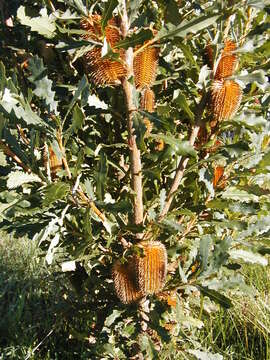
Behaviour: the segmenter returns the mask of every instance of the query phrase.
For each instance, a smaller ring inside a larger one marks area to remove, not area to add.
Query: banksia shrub
[[[135,85],[137,89],[142,89],[147,86],[148,88],[152,86],[155,80],[157,71],[158,61],[159,49],[154,46],[150,45],[136,55],[135,56],[133,62],[134,75]],[[141,47],[139,46],[135,48],[135,52]],[[148,40],[144,45],[150,42]]]
[[[238,83],[232,80],[215,80],[212,85],[211,92],[211,102],[212,112],[214,119],[215,123],[220,121],[227,120],[231,119],[237,111],[240,105],[242,97],[242,92],[241,88]]]
[[[127,304],[134,302],[138,300],[143,296],[141,291],[137,290],[136,285],[135,277],[135,273],[133,263],[122,264],[118,260],[113,267],[112,274],[114,283],[114,287],[117,295],[119,299],[120,299],[122,303]]]
[[[118,22],[116,18],[113,18],[109,20],[105,30],[105,37],[107,42],[112,49],[112,51],[120,55],[119,62],[108,58],[103,59],[101,51],[102,51],[101,47],[96,46],[84,55],[84,63],[86,72],[97,85],[115,85],[120,84],[121,80],[126,74],[126,69],[121,59],[123,58],[123,50],[119,50],[114,49],[115,44],[121,39],[121,36]],[[101,20],[101,15],[94,15],[84,18],[81,22],[81,28],[89,33],[83,36],[84,39],[92,39],[96,41],[102,41]]]
[[[217,65],[216,71],[214,76],[215,80],[221,80],[227,77],[232,76],[237,66],[237,56],[232,52],[237,49],[236,48],[236,43],[230,40],[226,40],[225,43],[224,48],[221,54],[221,57]]]
[[[151,242],[144,241],[138,244],[138,246],[143,249],[143,254],[135,256],[135,262],[136,276],[137,288],[144,294],[153,294],[157,293],[162,290],[165,282],[167,271],[167,254],[165,246],[159,242]]]

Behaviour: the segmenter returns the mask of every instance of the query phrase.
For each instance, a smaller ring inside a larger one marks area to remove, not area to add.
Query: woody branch
[[[165,217],[169,210],[174,197],[183,177],[186,168],[189,160],[189,158],[183,156],[180,160],[180,161],[175,174],[172,185],[168,193],[164,207],[160,215],[159,219],[160,221]],[[193,126],[189,141],[190,145],[193,146],[195,142],[199,132],[200,128],[200,123],[203,112],[206,104],[207,98],[207,94],[205,94],[198,105],[197,110],[194,127]]]
[[[131,170],[132,188],[134,192],[134,220],[135,224],[142,224],[143,220],[143,199],[142,176],[142,169],[140,151],[137,146],[136,142],[136,138],[134,134],[133,123],[133,117],[136,110],[133,99],[133,85],[129,81],[130,77],[133,76],[133,50],[131,47],[126,50],[125,57],[125,61],[127,68],[127,75],[123,78],[122,83],[123,89],[125,94],[127,110],[127,117],[128,139],[130,151]],[[123,3],[123,10],[121,28],[122,34],[124,38],[127,36],[129,29],[129,19],[128,19],[125,1]],[[138,237],[142,236],[139,233]]]

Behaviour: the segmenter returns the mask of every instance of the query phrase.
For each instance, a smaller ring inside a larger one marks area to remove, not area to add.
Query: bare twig
[[[185,170],[188,163],[189,159],[188,157],[182,157],[177,168],[173,182],[168,194],[167,195],[166,201],[163,209],[159,217],[160,222],[164,217],[165,217],[169,210],[172,202],[174,198],[176,192],[184,175]],[[200,128],[200,121],[206,104],[207,98],[207,94],[205,94],[202,98],[199,104],[198,104],[196,117],[195,121],[195,125],[193,126],[189,141],[190,145],[193,146],[195,142],[199,132]]]
[[[129,82],[129,78],[133,75],[133,49],[129,47],[125,54],[125,61],[127,68],[127,73],[126,77],[122,79],[122,84],[126,99],[127,114],[128,139],[130,150],[131,166],[132,188],[135,194],[134,197],[134,220],[135,224],[143,224],[143,198],[142,175],[142,169],[140,151],[137,147],[135,134],[133,136],[133,115],[136,110],[133,100],[132,89],[133,91],[133,85]],[[123,11],[121,27],[122,33],[124,38],[126,37],[129,29],[129,22],[126,9],[125,0],[123,3]],[[142,234],[137,234],[139,239]]]

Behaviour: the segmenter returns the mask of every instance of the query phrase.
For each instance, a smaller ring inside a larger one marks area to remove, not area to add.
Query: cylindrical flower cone
[[[162,290],[163,286],[164,286],[167,272],[167,254],[165,246],[159,242],[149,242],[145,241],[138,244],[139,247],[143,249],[143,253],[141,256],[137,255],[135,257],[136,280],[137,284],[137,288],[140,289],[142,293],[147,294],[153,294],[157,293]]]
[[[118,260],[113,267],[112,273],[114,284],[115,291],[118,297],[122,303],[127,304],[134,302],[140,299],[143,295],[136,287],[135,277],[135,273],[133,263],[122,264]]]
[[[221,80],[227,77],[231,77],[236,69],[238,61],[236,54],[233,53],[234,50],[236,50],[236,43],[230,40],[226,40],[228,41],[225,41],[225,45],[223,50],[221,54],[221,57],[217,65],[217,66],[214,77],[215,80]]]
[[[116,19],[113,18],[109,20],[105,30],[106,41],[115,53],[119,53],[120,57],[119,61],[103,58],[102,57],[102,51],[101,47],[96,46],[84,55],[84,60],[85,70],[92,80],[98,85],[117,85],[121,83],[121,79],[126,75],[126,70],[125,66],[121,60],[123,57],[123,49],[118,50],[114,49],[115,44],[121,39],[120,30]],[[87,18],[86,18],[81,21],[81,28],[89,32],[82,36],[86,40],[90,38],[96,41],[102,41],[101,20],[101,16],[97,15],[93,15]]]
[[[150,45],[136,55],[135,56],[133,61],[134,77],[135,85],[137,89],[142,89],[146,87],[150,88],[153,84],[155,80],[157,71],[158,61],[159,49],[154,46]],[[141,47],[135,47],[135,51],[139,49]]]
[[[242,92],[241,88],[238,83],[232,80],[215,80],[212,85],[211,92],[211,105],[213,117],[214,122],[216,123],[224,120],[228,120],[232,118],[236,113],[239,108],[241,102],[242,96]]]

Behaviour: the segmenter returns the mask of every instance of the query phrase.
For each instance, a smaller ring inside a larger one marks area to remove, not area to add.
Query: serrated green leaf
[[[104,324],[106,327],[110,327],[115,321],[116,319],[120,317],[123,312],[123,310],[119,310],[115,309],[106,319]]]
[[[37,80],[38,81],[41,80],[46,74],[46,69],[44,66],[43,60],[36,55],[29,59],[28,64],[28,68],[31,73],[31,74],[28,78],[29,81],[35,84]]]
[[[221,241],[215,244],[213,254],[213,258],[210,263],[210,267],[209,271],[216,272],[218,272],[220,268],[228,262],[229,255],[228,252],[231,245],[231,240],[230,238],[226,238]]]
[[[60,233],[56,233],[53,239],[51,240],[50,245],[45,258],[49,266],[50,265],[51,265],[53,261],[55,250],[59,242],[60,238]],[[53,233],[53,232],[54,231],[50,232]]]
[[[40,125],[46,127],[48,126],[44,120],[40,118],[37,114],[33,112],[29,103],[26,103],[24,109],[22,109],[21,116],[22,119],[29,125],[33,124],[34,125]]]
[[[53,82],[46,76],[41,80],[36,82],[36,88],[33,93],[37,96],[45,100],[46,105],[49,107],[50,111],[56,113],[54,114],[58,114],[57,109],[57,103],[54,98],[55,98],[55,93],[56,92],[52,91],[52,86]]]
[[[74,57],[72,61],[72,65],[74,63],[80,58],[91,50],[97,46],[92,44],[91,44],[89,45],[83,46],[79,47],[79,48],[76,52]],[[76,41],[75,45],[73,42],[71,46],[65,46],[61,47],[62,51],[67,50],[69,50],[73,48],[77,48],[79,44]],[[91,42],[90,38],[89,41],[90,42]]]
[[[131,213],[132,207],[131,202],[127,200],[123,200],[118,202],[113,203],[109,203],[103,206],[106,211],[112,212],[117,214],[118,213]]]
[[[104,196],[105,189],[107,181],[108,166],[107,161],[107,157],[103,151],[101,151],[99,160],[98,167],[97,171],[95,172],[96,186],[96,192],[98,199],[102,200]]]
[[[249,291],[250,289],[245,283],[243,276],[239,274],[235,275],[237,276],[232,276],[219,278],[209,278],[208,280],[204,281],[204,285],[208,287],[209,289],[219,291],[217,290],[222,290],[224,291],[230,289],[240,289],[244,291]],[[241,265],[235,263],[231,264],[231,263],[226,267],[231,269],[237,270],[241,268]]]
[[[211,197],[212,198],[214,197],[215,193],[213,185],[213,183],[211,175],[209,173],[207,168],[201,168],[199,171],[199,181],[200,181],[204,183],[206,187],[209,192],[209,194]]]
[[[262,127],[262,126],[266,125],[267,121],[263,116],[257,116],[253,113],[249,113],[245,112],[238,117],[235,117],[235,121],[247,127],[256,127],[257,129]]]
[[[101,109],[106,110],[108,109],[108,105],[103,101],[102,101],[95,95],[89,95],[87,101],[88,105],[91,106],[95,107],[97,109]]]
[[[208,266],[208,261],[211,245],[212,247],[212,240],[210,235],[203,235],[200,241],[200,247],[199,252],[202,265],[201,266],[203,271],[207,271],[206,270]]]
[[[0,215],[2,215],[4,214],[5,210],[9,209],[10,208],[18,202],[17,198],[16,200],[15,198],[14,200],[8,203],[0,203]],[[1,216],[2,219],[3,216]]]
[[[232,303],[231,300],[222,294],[214,290],[209,289],[206,287],[200,285],[196,285],[196,286],[198,289],[203,295],[208,297],[215,302],[219,304],[226,309],[232,307]]]
[[[78,100],[82,93],[88,85],[88,81],[86,76],[84,75],[80,81],[75,92],[73,97],[69,106],[66,114],[65,117],[66,118],[76,102]]]
[[[6,83],[6,76],[5,67],[2,61],[0,61],[0,92],[2,93],[4,91]]]
[[[174,101],[187,115],[192,122],[193,122],[195,117],[189,106],[189,105],[183,93],[178,89],[174,91],[174,96],[173,94]]]
[[[131,325],[127,325],[123,328],[122,329],[121,333],[123,334],[121,335],[127,338],[130,338],[131,335],[134,334],[134,333],[136,329],[134,324],[129,324]]]
[[[115,48],[122,48],[127,49],[130,47],[134,47],[137,45],[143,44],[146,40],[149,40],[153,38],[153,33],[151,30],[147,29],[143,29],[129,37],[127,37],[123,40],[119,41],[115,46]]]
[[[104,10],[102,14],[101,27],[103,33],[107,24],[108,20],[110,20],[112,16],[113,11],[116,7],[118,4],[118,0],[108,0],[105,5]]]
[[[200,68],[196,61],[190,48],[188,45],[183,43],[184,42],[179,42],[178,46],[181,50],[186,58],[192,65],[196,67],[199,72]]]
[[[158,357],[158,353],[155,348],[154,345],[151,340],[147,335],[142,335],[140,339],[140,344],[141,350],[146,352],[147,359],[151,360],[153,359],[157,359]]]
[[[224,191],[221,196],[224,199],[230,199],[235,201],[246,202],[257,202],[259,201],[259,197],[256,195],[249,193],[246,191],[238,188],[234,186],[231,186]]]
[[[16,172],[12,172],[8,175],[7,186],[8,189],[13,189],[19,187],[24,184],[28,183],[37,182],[41,182],[41,180],[38,176],[34,174],[30,174],[20,171],[14,171]]]
[[[268,173],[264,174],[259,174],[251,178],[252,179],[252,183],[256,184],[264,190],[270,190],[270,174]]]
[[[265,7],[270,5],[270,1],[268,0],[248,0],[247,2],[247,6],[255,7],[261,10],[265,8]]]
[[[270,216],[265,216],[258,218],[257,221],[250,224],[248,224],[248,226],[247,230],[242,231],[239,235],[238,233],[237,239],[243,239],[256,235],[257,238],[257,236],[267,232],[270,230]]]
[[[87,194],[90,198],[90,199],[94,201],[95,200],[95,196],[93,187],[92,183],[90,179],[86,179],[84,183],[84,184]]]
[[[183,24],[177,27],[171,27],[171,29],[167,30],[163,29],[159,32],[156,38],[158,40],[162,41],[176,37],[184,37],[189,33],[195,33],[209,27],[215,23],[217,23],[216,22],[220,15],[203,15],[194,20],[192,20],[183,25]]]
[[[128,17],[131,23],[135,20],[138,14],[140,5],[140,0],[129,0],[126,5],[127,7]]]
[[[83,0],[65,0],[66,3],[75,8],[78,12],[80,14],[84,16],[87,16],[88,15],[87,10],[82,1]]]
[[[183,230],[183,225],[180,224],[173,219],[167,218],[164,218],[160,224],[160,226],[165,227],[169,232],[178,233],[182,232]]]
[[[30,104],[20,97],[12,93],[6,87],[3,98],[0,101],[0,109],[2,106],[2,111],[5,115],[13,120],[17,118],[22,120],[28,125],[38,125],[45,128],[49,128],[49,125],[34,112],[31,108]]]
[[[169,131],[173,131],[174,129],[174,124],[169,120],[171,119],[163,119],[160,117],[155,113],[151,113],[141,110],[139,110],[139,112],[143,117],[147,117],[154,125],[157,129],[164,129]]]
[[[265,72],[263,70],[259,70],[252,73],[245,75],[239,75],[232,77],[232,78],[240,81],[245,84],[245,85],[253,82],[257,82],[257,83],[262,85],[268,83],[268,79]]]
[[[241,142],[236,142],[236,143],[228,145],[227,145],[223,147],[228,154],[232,157],[238,157],[238,158],[242,155],[249,150],[247,143]]]
[[[19,158],[24,164],[28,164],[29,162],[28,157],[27,157],[25,152],[22,150],[20,145],[17,139],[14,135],[12,135],[10,131],[6,129],[4,129],[3,134],[3,138],[12,150]]]
[[[70,186],[68,183],[62,182],[57,182],[59,183],[54,183],[47,186],[44,190],[44,194],[43,205],[47,207],[48,206],[52,205],[55,201],[57,201],[65,199],[70,191]]]
[[[164,17],[165,15],[165,22],[168,23],[172,23],[173,25],[177,25],[181,22],[181,18],[179,12],[179,5],[174,1],[176,0],[167,0],[165,4],[166,4],[165,12]]]
[[[85,117],[83,112],[79,106],[80,105],[76,104],[73,109],[72,122],[72,130],[76,135],[78,131],[78,130],[82,129],[83,125],[84,125]]]
[[[40,15],[42,16],[36,17],[32,17],[32,18],[26,15],[24,6],[20,6],[17,11],[17,17],[21,24],[25,25],[30,27],[32,31],[37,32],[41,35],[46,37],[49,38],[53,38],[55,34],[56,27],[55,22],[55,18],[51,17],[48,16],[47,11],[44,7],[40,11]]]
[[[240,259],[247,263],[258,264],[263,266],[267,266],[268,264],[267,258],[261,255],[250,251],[239,249],[233,249],[229,251],[229,253],[230,257],[235,260],[239,260]]]
[[[167,144],[168,144],[173,147],[173,148],[178,155],[190,155],[195,157],[196,155],[196,150],[190,145],[189,141],[183,141],[172,136],[160,134],[149,134],[149,137],[162,140]]]

